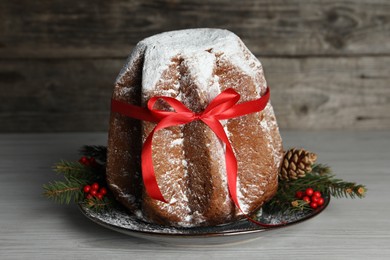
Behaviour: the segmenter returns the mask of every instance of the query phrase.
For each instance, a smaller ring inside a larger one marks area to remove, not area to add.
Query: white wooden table
[[[213,259],[390,259],[390,132],[337,132],[327,131],[325,132],[282,132],[285,147],[304,147],[317,153],[319,157],[318,161],[329,164],[340,178],[366,184],[369,192],[364,200],[333,199],[327,209],[317,217],[303,223],[276,232],[272,232],[254,241],[235,245],[206,247],[179,247],[156,244],[124,235],[104,228],[93,223],[82,215],[76,206],[60,206],[42,196],[42,184],[58,178],[51,170],[51,166],[60,159],[74,160],[78,158],[77,150],[84,144],[106,144],[106,134],[89,133],[53,134],[0,134],[0,259],[200,259],[204,258]]]

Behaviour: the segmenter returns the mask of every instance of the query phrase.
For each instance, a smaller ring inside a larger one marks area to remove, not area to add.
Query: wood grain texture
[[[388,72],[390,57],[366,57],[320,58],[261,58],[268,83],[271,87],[272,101],[279,125],[283,129],[390,129],[390,93],[389,88],[390,76]],[[108,127],[109,106],[113,82],[125,60],[114,59],[56,60],[18,60],[0,61],[0,84],[14,86],[0,91],[0,119],[1,123],[0,132],[24,132],[39,131],[43,132],[80,131],[106,131]]]
[[[272,88],[272,100],[281,128],[297,129],[390,129],[389,103],[390,97],[390,79],[388,73],[390,62],[390,2],[385,0],[340,0],[320,1],[249,0],[235,1],[224,0],[208,1],[159,0],[107,1],[82,1],[46,0],[38,1],[18,0],[8,1],[0,1],[0,132],[107,131],[110,98],[114,80],[131,49],[139,40],[159,32],[184,28],[207,27],[226,28],[238,34],[251,51],[263,62],[267,78]]]
[[[147,1],[142,0],[96,1],[92,4],[88,1],[55,1],[47,0],[39,1],[16,0],[0,2],[0,58],[35,58],[122,57],[127,55],[129,48],[145,37],[164,31],[187,28],[202,27],[226,28],[238,34],[256,55],[267,56],[288,56],[371,55],[390,54],[390,2],[383,0],[337,0],[323,1],[319,0],[307,1],[294,0],[290,1],[278,0],[245,0],[235,1],[219,0],[215,1],[197,0],[184,1],[180,0],[169,0]]]
[[[390,129],[390,77],[389,73],[390,57],[364,57],[360,58],[314,58],[292,59],[262,59],[268,81],[272,89],[272,100],[276,115],[281,128],[294,129]]]
[[[390,259],[390,229],[388,200],[390,193],[388,186],[390,182],[390,155],[387,150],[390,145],[390,133],[377,131],[357,132],[352,131],[342,132],[333,131],[311,132],[299,132],[281,132],[286,147],[301,146],[318,153],[319,161],[329,164],[340,178],[366,184],[368,188],[367,197],[361,200],[333,199],[325,211],[309,221],[284,229],[269,233],[254,241],[233,245],[205,247],[178,247],[161,245],[123,235],[96,225],[83,216],[76,206],[60,206],[42,196],[42,184],[60,177],[51,171],[52,165],[60,159],[74,160],[78,159],[77,151],[82,144],[105,144],[107,139],[106,134],[4,134],[0,135],[0,259],[191,259],[344,259]]]
[[[110,100],[115,78],[125,60],[113,60],[106,59],[102,60],[54,60],[0,61],[0,85],[0,91],[0,120],[2,122],[1,131],[16,131],[20,132],[43,131],[66,131],[107,130]],[[12,84],[12,88],[7,87]]]

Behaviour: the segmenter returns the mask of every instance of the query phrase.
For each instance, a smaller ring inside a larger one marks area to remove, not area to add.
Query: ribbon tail
[[[231,198],[235,205],[242,211],[238,200],[237,193],[237,171],[238,169],[237,164],[237,160],[235,156],[234,152],[227,136],[220,122],[214,117],[201,118],[204,123],[208,125],[217,136],[226,146],[225,156],[226,170],[228,183],[228,187]]]
[[[247,220],[257,225],[267,228],[272,228],[286,225],[288,223],[272,224],[268,224],[257,221],[252,218],[246,213],[242,209],[239,202],[237,195],[237,171],[238,169],[237,164],[237,160],[235,156],[234,152],[227,136],[220,122],[214,117],[208,117],[200,119],[211,128],[220,140],[226,144],[226,151],[225,156],[226,164],[226,168],[228,183],[229,194],[230,194],[232,200],[236,206],[243,214]]]
[[[152,115],[148,109],[134,105],[123,102],[118,100],[112,99],[111,102],[111,111],[119,113],[128,117],[140,120],[148,121],[153,122],[157,122],[158,120]]]
[[[152,148],[152,144],[154,133],[160,130],[168,127],[180,125],[188,123],[194,120],[193,114],[188,112],[180,113],[171,112],[171,113],[160,121],[150,133],[144,143],[141,155],[142,176],[143,178],[145,188],[149,196],[154,199],[159,200],[163,202],[168,203],[164,198],[158,185],[157,180],[155,174],[153,163]]]

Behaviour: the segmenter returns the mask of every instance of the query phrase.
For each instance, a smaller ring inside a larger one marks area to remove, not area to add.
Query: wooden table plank
[[[390,228],[388,200],[390,193],[390,154],[388,150],[390,143],[390,133],[382,131],[367,131],[363,132],[347,131],[291,132],[282,132],[285,147],[301,146],[318,153],[320,162],[329,163],[340,178],[366,184],[368,188],[367,197],[362,200],[334,199],[326,210],[315,218],[304,223],[275,232],[271,232],[256,241],[234,245],[207,247],[178,247],[155,244],[113,232],[91,222],[82,215],[75,206],[60,206],[42,197],[42,184],[58,178],[51,170],[51,166],[61,158],[71,160],[78,158],[76,152],[82,144],[106,144],[106,133],[40,134],[0,134],[0,259],[7,259],[153,259],[197,259],[201,258],[216,259],[282,259],[388,259],[390,255]]]
[[[302,2],[298,0],[285,1],[253,0],[230,1],[224,0],[213,1],[201,0],[175,0],[143,1],[145,0],[96,1],[92,4],[88,1],[36,1],[20,0],[16,1],[0,1],[0,58],[63,58],[98,57],[103,58],[122,57],[127,55],[129,48],[145,37],[165,31],[187,28],[205,27],[226,28],[238,34],[256,55],[267,56],[330,56],[347,55],[358,56],[367,55],[390,54],[390,3],[385,0],[336,0],[327,1],[315,0]]]

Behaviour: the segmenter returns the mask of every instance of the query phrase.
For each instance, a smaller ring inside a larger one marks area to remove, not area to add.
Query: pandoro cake
[[[263,111],[227,120],[221,122],[232,146],[238,163],[237,193],[242,211],[237,208],[230,197],[228,189],[225,160],[225,146],[210,128],[201,121],[195,121],[188,124],[166,128],[155,133],[153,140],[153,164],[158,185],[167,203],[151,198],[146,192],[142,181],[141,162],[141,152],[143,143],[156,124],[151,122],[136,120],[115,112],[111,112],[108,144],[107,171],[107,181],[110,189],[118,201],[132,213],[150,222],[163,225],[192,227],[223,224],[243,218],[245,214],[251,215],[276,193],[279,168],[283,157],[282,143],[272,106],[269,102]],[[232,88],[241,95],[239,103],[260,98],[265,94],[267,87],[262,65],[235,34],[226,30],[216,29],[190,29],[163,33],[145,39],[137,44],[116,80],[112,98],[129,104],[145,107],[148,100],[156,96],[167,96],[177,99],[191,110],[198,113],[204,110],[211,101],[224,90]],[[172,110],[166,103],[160,102],[156,105],[159,109]]]

